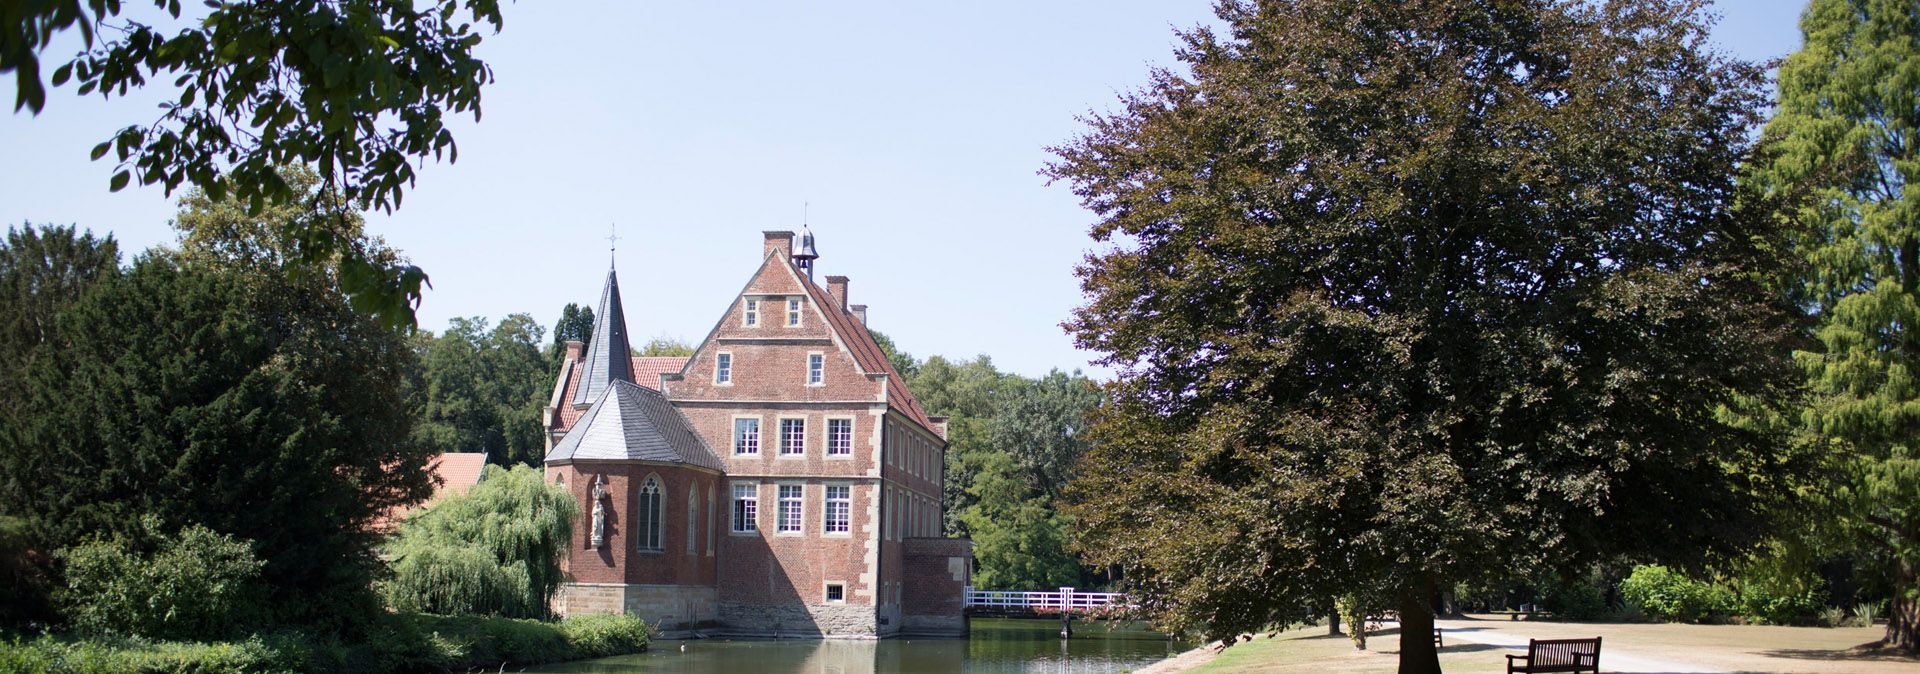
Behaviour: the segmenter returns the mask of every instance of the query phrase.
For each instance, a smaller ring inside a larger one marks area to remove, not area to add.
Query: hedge
[[[52,673],[57,674],[268,674],[284,672],[363,672],[369,674],[397,674],[519,666],[644,652],[650,639],[644,622],[632,616],[579,616],[557,622],[496,618],[395,614],[370,628],[367,640],[352,644],[295,633],[256,635],[244,640],[217,642],[177,642],[106,638],[79,639],[62,636],[43,636],[30,640],[16,638],[0,643],[0,674]]]

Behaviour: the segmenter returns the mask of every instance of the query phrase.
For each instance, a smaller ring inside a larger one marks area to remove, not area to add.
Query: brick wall
[[[610,584],[678,584],[712,586],[717,576],[718,538],[725,519],[723,486],[717,474],[683,465],[591,462],[550,465],[546,467],[547,480],[564,484],[582,507],[563,568],[576,582]],[[640,552],[635,524],[637,492],[650,476],[658,481],[663,494],[663,550]],[[605,545],[592,548],[592,483],[604,476],[607,490]],[[697,490],[697,501],[688,503],[689,488]],[[687,552],[690,532],[694,549]],[[708,544],[709,536],[716,541],[711,549]],[[689,529],[690,506],[693,529]],[[712,502],[710,517],[708,499]]]
[[[909,538],[903,542],[905,589],[902,607],[902,631],[908,634],[934,636],[966,636],[968,626],[965,611],[965,588],[970,585],[971,541],[960,539],[934,538]]]

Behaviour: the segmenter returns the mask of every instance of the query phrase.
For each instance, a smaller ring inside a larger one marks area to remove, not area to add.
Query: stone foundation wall
[[[627,614],[634,615],[659,628],[664,637],[671,638],[688,634],[718,625],[717,593],[713,587],[657,585],[585,583],[564,583],[555,600],[556,611],[563,616],[593,614]]]
[[[878,626],[873,606],[850,604],[755,604],[723,602],[718,605],[720,632],[729,636],[756,637],[776,637],[875,638],[888,635],[894,630]]]

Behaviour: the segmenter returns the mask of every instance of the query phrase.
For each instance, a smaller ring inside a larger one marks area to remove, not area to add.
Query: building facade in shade
[[[588,342],[570,342],[543,418],[548,438],[547,479],[568,488],[583,505],[556,608],[563,613],[634,613],[673,635],[882,637],[965,635],[964,594],[971,566],[970,542],[941,536],[946,419],[926,414],[867,330],[864,305],[848,304],[848,278],[834,275],[815,283],[813,238],[781,231],[764,233],[761,263],[690,358],[633,357],[617,277],[609,271]]]

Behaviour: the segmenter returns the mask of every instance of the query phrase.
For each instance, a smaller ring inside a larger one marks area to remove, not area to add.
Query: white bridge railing
[[[1010,591],[982,590],[969,587],[966,591],[966,605],[970,608],[978,608],[996,611],[1029,611],[1039,613],[1086,612],[1111,606],[1119,607],[1127,605],[1125,597],[1122,593],[1076,591],[1072,588],[1047,591]]]

